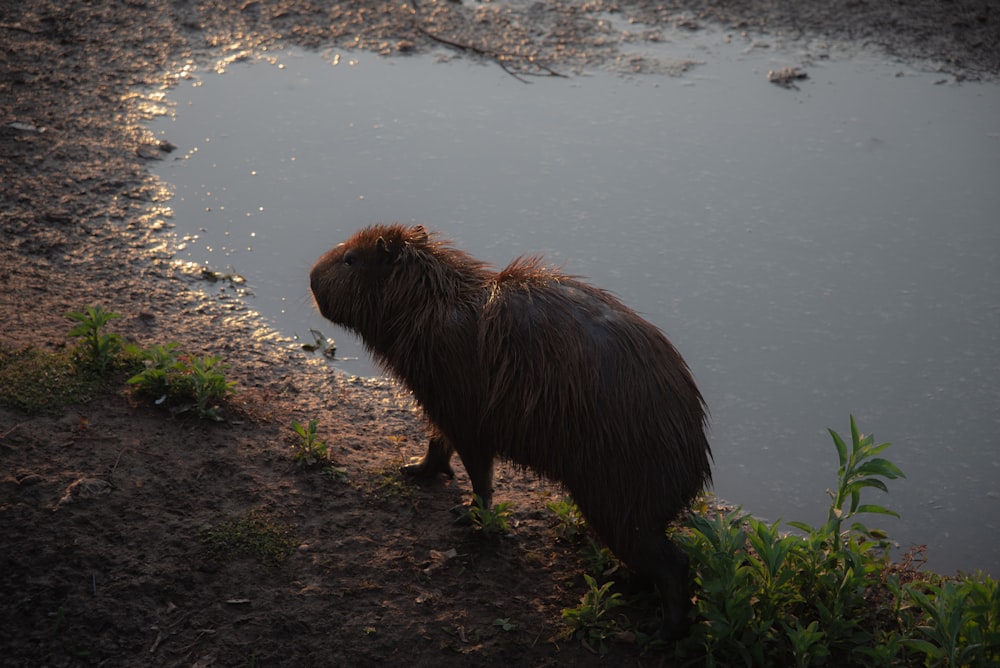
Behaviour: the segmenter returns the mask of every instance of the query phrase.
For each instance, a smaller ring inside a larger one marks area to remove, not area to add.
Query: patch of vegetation
[[[310,467],[329,462],[327,444],[318,438],[318,421],[313,419],[305,426],[295,421],[292,422],[292,428],[299,437],[295,445],[295,463],[301,467]]]
[[[295,544],[289,527],[258,511],[250,511],[246,516],[240,519],[223,523],[206,531],[201,539],[214,559],[229,560],[240,557],[252,557],[266,563],[275,564],[283,562],[294,550]]]
[[[872,488],[887,492],[885,481],[903,477],[898,467],[880,456],[890,445],[861,434],[852,416],[849,442],[830,429],[840,465],[826,523],[818,527],[799,522],[787,523],[797,534],[779,530],[779,521],[769,525],[737,509],[712,515],[696,511],[672,531],[675,539],[690,557],[697,596],[690,635],[668,649],[679,665],[732,666],[1000,666],[1000,597],[996,580],[982,574],[951,579],[920,570],[919,548],[914,548],[898,563],[891,562],[887,535],[860,522],[861,514],[897,515],[881,505],[861,503],[862,491]],[[579,606],[562,611],[570,634],[608,652],[608,641],[636,628],[625,614],[635,601],[609,604],[611,581],[600,586],[587,575],[587,589]],[[650,642],[642,633],[626,634],[630,641]]]
[[[68,350],[51,352],[31,347],[16,351],[0,347],[0,404],[22,410],[30,414],[58,410],[72,403],[85,403],[105,387],[113,372],[117,373],[134,366],[136,362],[136,352],[117,334],[104,332],[104,327],[109,321],[120,318],[119,314],[94,306],[79,312],[71,312],[64,315],[76,323],[67,334],[69,338],[78,339],[80,344]]]
[[[201,418],[221,420],[219,403],[234,392],[235,383],[227,380],[224,373],[230,368],[217,357],[206,355],[200,358],[183,353],[175,342],[143,348],[125,343],[120,334],[104,332],[106,324],[122,316],[98,306],[88,306],[82,311],[66,313],[67,317],[76,323],[68,333],[68,337],[81,340],[79,345],[67,352],[47,352],[30,348],[18,352],[0,348],[0,403],[32,413],[58,409],[68,404],[87,401],[111,382],[120,382],[120,374],[141,370],[126,381],[139,393],[153,398],[157,404],[166,403],[174,414],[193,411]]]
[[[89,306],[83,311],[65,313],[66,317],[78,323],[68,333],[69,338],[79,338],[81,342],[80,352],[82,360],[91,365],[98,373],[103,374],[111,364],[116,361],[124,346],[124,342],[121,336],[115,333],[108,333],[103,331],[104,326],[111,320],[121,318],[120,314],[114,312],[106,311],[100,305]]]
[[[0,347],[0,404],[32,414],[58,410],[70,404],[88,402],[102,386],[102,379],[95,374],[80,369],[76,362],[72,351],[50,352],[34,348],[28,348],[17,351]]]
[[[177,343],[172,342],[140,350],[138,354],[144,364],[144,369],[126,381],[139,393],[153,399],[157,405],[165,404],[175,416],[193,410],[200,418],[221,421],[220,403],[234,392],[235,383],[226,379],[225,373],[230,367],[217,356],[205,355],[200,358],[183,352]]]
[[[493,621],[493,626],[504,632],[512,632],[517,630],[519,625],[509,618],[498,618]]]
[[[623,633],[621,622],[609,614],[611,610],[625,603],[620,593],[612,592],[613,580],[598,586],[596,579],[589,575],[584,575],[587,588],[578,607],[562,609],[562,617],[568,628],[568,635],[583,641],[600,654],[605,654],[609,648],[608,642]]]
[[[510,531],[510,522],[513,515],[510,502],[502,502],[493,504],[492,508],[484,508],[482,500],[479,496],[474,494],[472,504],[468,507],[469,516],[475,529],[487,535],[507,535]]]
[[[559,539],[571,542],[578,540],[586,534],[587,528],[586,522],[579,509],[570,497],[566,497],[561,500],[547,503],[546,507],[552,512],[555,517],[554,531]]]
[[[398,465],[390,460],[376,468],[370,469],[373,478],[361,484],[359,488],[368,495],[381,500],[393,498],[404,499],[413,504],[417,503],[417,495],[416,488],[410,479],[403,476]]]
[[[217,356],[205,355],[200,358],[181,352],[177,343],[168,343],[164,345],[155,345],[140,352],[146,368],[126,381],[138,392],[154,399],[157,404],[166,404],[174,415],[194,410],[200,418],[221,421],[219,403],[234,391],[235,383],[226,379],[225,373],[230,367]]]
[[[588,572],[602,578],[608,577],[620,568],[621,563],[611,550],[591,535],[587,535],[582,546],[579,550],[579,556],[585,565]]]

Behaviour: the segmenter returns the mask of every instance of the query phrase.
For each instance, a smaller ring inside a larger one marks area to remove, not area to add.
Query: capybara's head
[[[438,240],[422,226],[385,225],[380,223],[361,230],[323,255],[315,264],[310,273],[311,289],[320,312],[328,320],[358,333],[369,347],[375,349],[390,325],[419,318],[427,309],[454,308],[460,291],[478,279],[484,264]]]
[[[412,244],[427,244],[429,234],[421,227],[407,228],[400,225],[377,225],[361,230],[320,257],[310,272],[311,289],[317,305],[323,316],[333,322],[363,334],[368,329],[369,321],[381,313],[380,298],[403,253]]]

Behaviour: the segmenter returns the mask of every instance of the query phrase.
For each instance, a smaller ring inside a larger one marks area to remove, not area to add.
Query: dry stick
[[[567,78],[564,74],[557,72],[546,65],[530,60],[533,65],[547,72],[547,75],[513,70],[505,63],[504,58],[508,56],[477,47],[473,45],[453,41],[433,34],[420,26],[416,26],[417,31],[423,34],[432,40],[453,48],[469,52],[492,59],[508,74],[522,83],[533,83],[520,76],[550,76]]]
[[[519,57],[496,52],[469,44],[459,42],[435,35],[419,25],[414,25],[417,31],[432,40],[455,49],[475,54],[493,60],[508,74],[522,83],[532,83],[521,76],[550,76],[567,78],[567,75],[562,74],[543,64],[535,61],[531,58],[526,58],[536,67],[545,71],[547,75],[530,72],[512,70],[505,62],[504,58],[517,58]],[[419,9],[416,0],[409,0],[414,13],[419,19]]]
[[[12,433],[15,430],[24,423],[16,423],[9,429],[1,434],[0,435],[0,440],[2,440]]]

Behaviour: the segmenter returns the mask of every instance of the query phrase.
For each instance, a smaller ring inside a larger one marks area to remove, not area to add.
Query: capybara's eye
[[[353,249],[346,252],[343,258],[343,262],[345,266],[352,266],[357,260],[357,255]]]

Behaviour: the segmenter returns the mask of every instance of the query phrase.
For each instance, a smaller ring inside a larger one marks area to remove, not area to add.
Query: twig
[[[0,23],[0,28],[13,31],[17,31],[22,32],[33,35],[38,35],[43,33],[41,31],[29,29],[17,24]]]
[[[468,52],[493,60],[497,64],[508,74],[519,81],[526,84],[531,83],[522,76],[549,76],[567,78],[567,76],[533,59],[515,55],[500,53],[470,44],[456,41],[437,35],[427,30],[421,25],[415,23],[415,30],[434,41],[457,50]],[[505,61],[514,59],[528,60],[531,64],[548,74],[542,74],[511,69]],[[409,0],[415,16],[420,17],[417,0]]]
[[[3,440],[5,438],[15,430],[24,423],[17,423],[9,429],[1,434],[0,435],[0,440]]]
[[[122,456],[128,450],[130,446],[127,446],[121,450],[118,455],[115,462],[108,475],[109,478],[113,476],[116,470]]]

